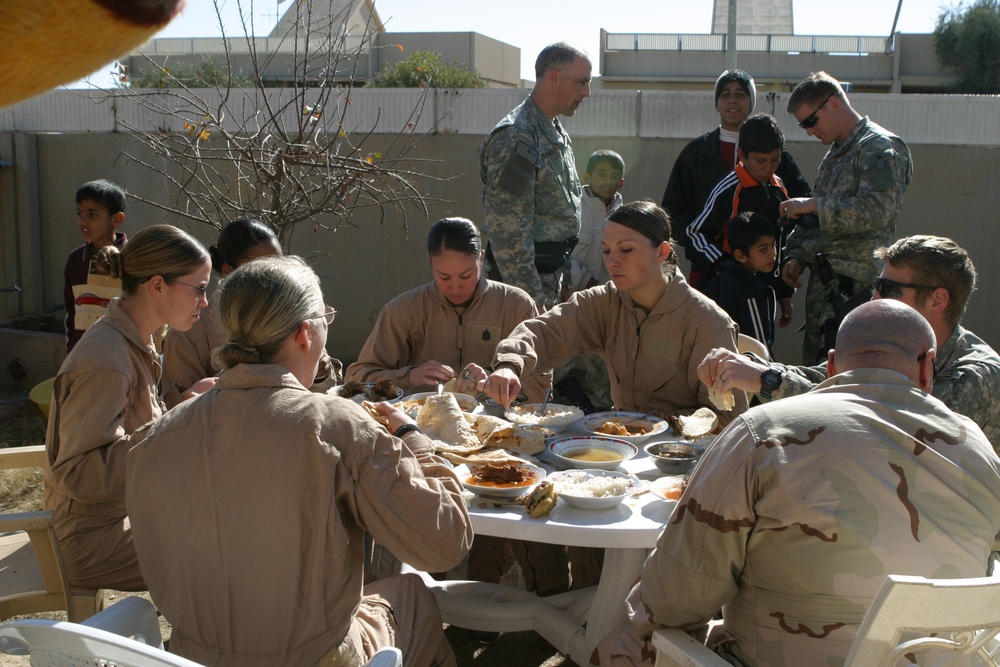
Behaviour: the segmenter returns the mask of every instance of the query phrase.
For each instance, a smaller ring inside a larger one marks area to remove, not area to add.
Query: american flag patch
[[[516,142],[514,152],[515,156],[527,161],[534,166],[537,165],[538,155],[537,151],[529,144],[522,142]]]

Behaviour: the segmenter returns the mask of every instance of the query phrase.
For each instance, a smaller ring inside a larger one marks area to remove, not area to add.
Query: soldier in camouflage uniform
[[[524,289],[543,311],[559,301],[561,284],[568,283],[570,257],[580,226],[581,186],[569,137],[555,116],[572,116],[583,99],[590,95],[591,63],[584,53],[564,43],[557,43],[544,48],[536,60],[536,83],[529,97],[497,124],[480,146],[481,176],[485,185],[483,196],[485,219],[482,228],[484,239],[488,241],[488,257],[491,267],[490,278]]]
[[[994,540],[1000,529],[1000,461],[978,426],[926,392],[931,386],[934,334],[926,320],[910,307],[893,299],[865,303],[844,319],[830,364],[831,378],[808,394],[752,408],[734,421],[706,453],[689,482],[629,598],[630,625],[606,637],[599,647],[602,666],[653,663],[648,638],[660,626],[698,632],[721,607],[724,622],[710,634],[709,645],[735,665],[841,665],[875,594],[889,573],[937,578],[985,577]]]
[[[871,253],[876,248],[888,244],[895,233],[895,222],[912,175],[912,163],[909,151],[903,140],[859,114],[851,106],[840,84],[826,73],[819,72],[802,81],[791,94],[787,109],[810,135],[831,146],[819,168],[813,197],[791,199],[779,205],[779,213],[793,219],[808,214],[818,215],[818,227],[795,226],[787,241],[782,277],[791,287],[800,287],[799,278],[806,267],[811,268],[805,306],[805,332],[802,349],[804,364],[821,363],[832,345],[840,319],[852,308],[867,300],[880,267]]]
[[[913,307],[928,320],[934,330],[937,343],[932,394],[953,410],[975,421],[1000,454],[1000,355],[978,336],[962,327],[960,321],[976,283],[976,270],[966,251],[952,240],[944,237],[918,235],[901,239],[891,246],[876,251],[876,257],[886,263],[876,283],[876,298],[896,298]],[[758,396],[763,401],[805,393],[827,378],[826,363],[812,368],[771,364],[755,355],[740,356],[723,349],[715,349],[706,357],[698,371],[702,381],[710,386],[719,380],[721,387],[739,389]],[[761,395],[762,375],[773,368],[772,383],[768,396]]]

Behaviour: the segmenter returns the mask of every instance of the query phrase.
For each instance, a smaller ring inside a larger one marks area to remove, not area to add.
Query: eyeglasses
[[[318,315],[307,319],[311,320],[314,319],[324,319],[329,327],[333,322],[338,311],[330,306],[326,305],[324,308],[324,314]]]
[[[832,92],[810,115],[798,123],[801,128],[806,129],[811,129],[817,124],[818,120],[817,114],[819,110],[823,108],[830,98],[834,96]]]
[[[878,277],[875,282],[874,291],[878,293],[881,298],[890,299],[898,299],[902,297],[904,288],[924,289],[931,290],[937,289],[937,286],[921,284],[910,284],[898,282],[882,277]]]
[[[199,296],[200,297],[206,295],[208,289],[208,285],[196,285],[190,284],[179,280],[175,280],[172,282],[179,284],[187,286],[197,291]]]

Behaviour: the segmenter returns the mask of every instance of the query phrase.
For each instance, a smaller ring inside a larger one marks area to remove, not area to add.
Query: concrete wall
[[[382,306],[393,296],[431,279],[424,246],[425,233],[433,221],[452,214],[482,220],[477,148],[486,129],[516,103],[518,95],[492,91],[471,91],[478,95],[454,99],[456,107],[475,102],[475,115],[456,109],[450,126],[470,129],[423,136],[416,152],[424,161],[414,166],[432,178],[419,180],[420,191],[443,202],[431,204],[429,219],[389,212],[381,222],[375,211],[359,211],[349,227],[333,232],[313,232],[311,225],[303,225],[290,241],[290,251],[308,256],[323,280],[326,297],[340,312],[330,332],[329,352],[347,361],[355,358]],[[144,152],[125,134],[39,134],[0,132],[0,157],[14,165],[0,168],[0,288],[18,280],[25,291],[0,293],[0,320],[17,312],[50,310],[62,303],[62,270],[67,253],[81,242],[73,214],[75,189],[84,181],[105,176],[122,184],[129,191],[165,201],[170,194],[162,178],[121,157],[124,150]],[[1000,287],[1000,227],[990,223],[1000,205],[1000,136],[991,125],[968,134],[970,139],[942,143],[939,126],[958,133],[950,104],[970,104],[969,119],[981,117],[976,104],[996,104],[988,99],[873,96],[854,96],[854,106],[908,138],[916,167],[897,229],[898,235],[929,233],[951,236],[970,251],[980,273],[980,285],[964,322],[1000,350],[1000,333],[992,324],[993,295]],[[667,127],[657,121],[648,96],[594,95],[568,123],[581,173],[591,152],[610,147],[623,155],[627,165],[622,196],[627,200],[647,197],[660,201],[673,162],[689,138],[712,127],[711,93],[655,94]],[[789,135],[787,146],[810,181],[826,149],[786,121],[779,102],[777,114]],[[183,223],[147,205],[131,201],[124,228],[129,234],[153,223],[174,222],[208,243],[214,242],[214,229]],[[793,328],[779,330],[776,348],[779,359],[797,362],[800,336],[793,331],[802,321],[801,295]],[[484,107],[483,95],[501,99]],[[976,140],[990,145],[962,145]]]

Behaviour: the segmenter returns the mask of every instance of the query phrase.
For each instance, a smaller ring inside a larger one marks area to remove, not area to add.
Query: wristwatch
[[[783,379],[784,372],[781,366],[771,364],[768,369],[761,374],[761,389],[759,393],[763,398],[770,400],[773,392],[781,386]]]

